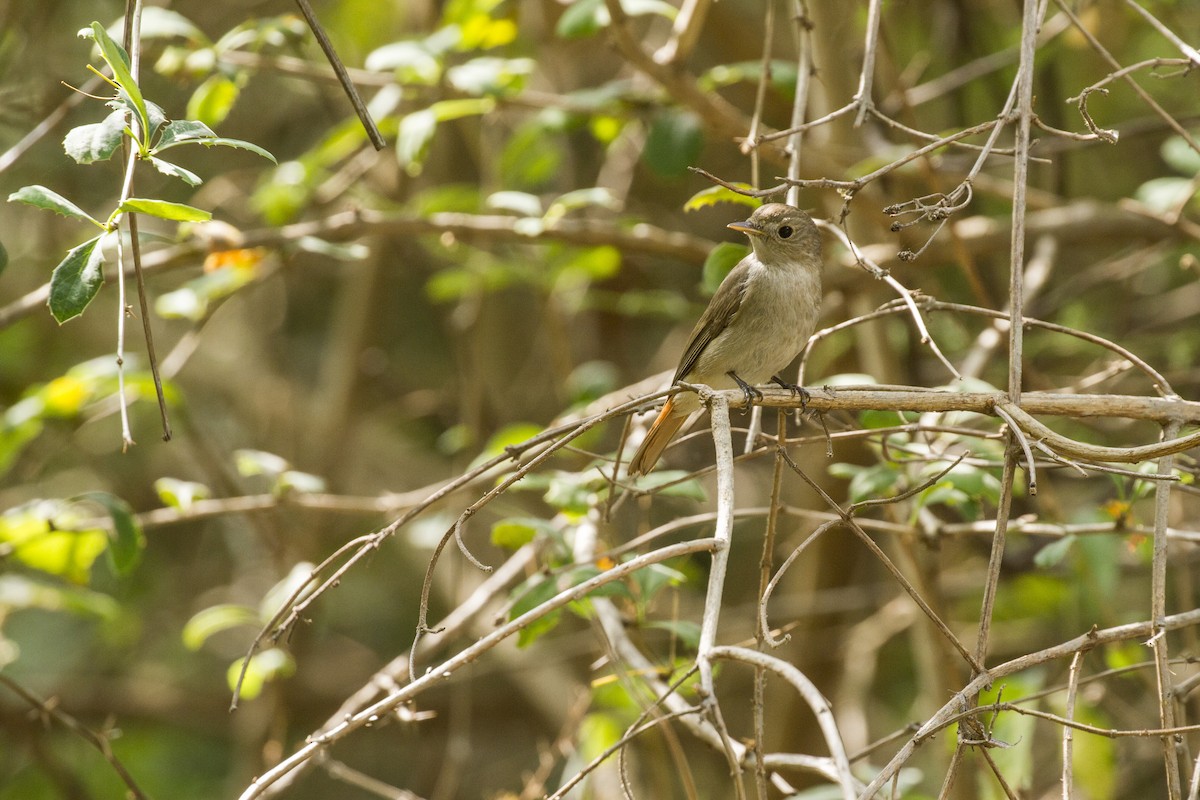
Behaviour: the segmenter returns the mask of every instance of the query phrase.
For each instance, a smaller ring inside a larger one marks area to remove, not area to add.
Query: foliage
[[[803,674],[831,706],[860,793],[914,737],[905,725],[940,720],[894,775],[903,797],[935,797],[951,769],[962,796],[1004,797],[996,773],[1023,796],[1060,792],[1064,771],[1078,798],[1158,792],[1174,750],[1135,732],[1195,721],[1187,702],[1159,703],[1159,681],[1192,685],[1194,457],[1100,464],[1000,416],[1009,387],[1010,230],[1023,224],[1022,409],[1049,391],[1064,405],[1036,415],[1065,439],[1122,449],[1188,433],[1200,381],[1195,321],[1200,158],[1194,119],[1197,71],[1165,29],[1191,42],[1200,18],[1186,3],[1122,4],[1048,4],[1033,64],[1031,153],[1018,151],[1021,5],[680,3],[661,0],[466,0],[419,4],[313,2],[388,148],[376,153],[303,19],[223,3],[142,8],[138,38],[122,48],[124,22],[96,23],[97,4],[16,4],[0,30],[7,96],[0,167],[10,203],[0,209],[0,737],[0,800],[78,796],[330,796],[329,779],[423,796],[546,796],[580,776],[586,796],[686,797],[748,795],[838,798],[827,744],[788,677],[770,673],[756,702],[755,669],[710,657],[713,645],[746,644]],[[622,472],[664,378],[707,299],[748,248],[722,226],[784,196],[825,221],[825,317],[800,363],[813,399],[801,418],[763,409],[762,431],[737,463],[730,520],[704,422],[649,475],[632,481]],[[80,69],[79,28],[104,110],[57,82]],[[960,699],[977,645],[997,679]],[[129,319],[153,323],[158,347],[126,344]],[[156,383],[176,436],[154,443]],[[1176,627],[1105,638],[1161,616]],[[1063,769],[1067,716],[1084,726]],[[1014,162],[1030,172],[1025,206],[1014,191]],[[801,137],[780,137],[799,107],[808,123]],[[297,759],[296,772],[267,786],[280,759]],[[820,774],[785,766],[819,752]],[[142,443],[114,429],[118,410]]]
[[[273,161],[271,154],[256,145],[241,140],[219,137],[202,122],[191,120],[168,121],[162,108],[145,99],[130,69],[130,55],[117,45],[98,22],[79,34],[94,39],[113,77],[102,76],[117,94],[105,104],[113,111],[101,122],[71,128],[62,142],[67,155],[82,165],[110,159],[127,139],[140,159],[150,162],[158,171],[196,187],[203,181],[195,174],[160,157],[163,152],[184,144],[220,145],[248,150]],[[105,232],[73,248],[53,272],[50,284],[49,307],[59,324],[80,315],[96,296],[103,282],[104,245],[113,239],[121,214],[140,213],[175,222],[196,222],[211,219],[211,213],[184,204],[149,198],[124,197],[102,223],[62,196],[40,185],[31,185],[10,194],[8,199],[92,223]]]

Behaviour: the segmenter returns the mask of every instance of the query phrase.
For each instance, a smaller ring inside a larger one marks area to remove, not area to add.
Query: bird
[[[696,324],[671,382],[706,385],[717,390],[741,388],[748,401],[762,393],[753,387],[769,380],[807,396],[802,388],[785,382],[777,374],[793,361],[815,330],[822,299],[822,259],[820,238],[814,222],[806,212],[788,204],[772,203],[757,207],[746,221],[730,223],[727,228],[746,234],[753,249],[727,274]],[[683,392],[670,396],[629,463],[627,474],[632,478],[648,474],[689,416],[701,407],[697,393]]]

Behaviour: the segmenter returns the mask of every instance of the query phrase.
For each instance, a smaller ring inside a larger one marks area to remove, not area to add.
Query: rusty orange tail
[[[647,474],[652,470],[671,441],[687,419],[689,415],[676,413],[674,400],[672,396],[666,402],[640,446],[629,462],[628,475],[634,477]]]

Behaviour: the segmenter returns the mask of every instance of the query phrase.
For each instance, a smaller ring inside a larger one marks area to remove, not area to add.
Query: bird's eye
[[[794,231],[792,227],[785,225],[778,228],[778,233],[779,237],[783,239],[787,239],[791,237]]]

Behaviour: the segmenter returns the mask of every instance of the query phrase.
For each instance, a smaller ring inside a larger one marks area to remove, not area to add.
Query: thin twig
[[[842,521],[866,546],[895,579],[946,639],[976,672],[982,672],[983,668],[980,664],[963,645],[959,639],[890,559],[853,517],[853,509],[844,512],[824,490],[795,463],[784,450],[783,456],[787,464],[818,493],[830,507],[841,513]]]
[[[805,0],[794,0],[793,30],[797,49],[797,85],[792,107],[790,128],[793,132],[787,139],[786,152],[788,156],[787,179],[791,182],[799,180],[803,148],[803,131],[800,127],[806,118],[813,65],[812,53],[813,45],[812,24],[808,18]],[[799,185],[792,183],[787,193],[787,202],[794,206],[799,206]]]
[[[451,677],[455,672],[471,663],[502,642],[548,614],[587,596],[600,587],[623,579],[633,572],[651,565],[693,553],[712,552],[719,546],[715,539],[702,539],[668,546],[627,561],[559,593],[544,603],[499,627],[436,667],[407,684],[392,691],[371,705],[348,717],[318,737],[311,737],[298,749],[255,779],[240,796],[240,800],[251,800],[261,796],[267,787],[333,743],[385,716],[411,698]]]
[[[1155,507],[1153,553],[1151,569],[1151,620],[1158,621],[1166,616],[1166,578],[1169,540],[1166,534],[1170,510],[1171,482],[1155,483]],[[1160,727],[1171,728],[1175,726],[1175,704],[1167,636],[1165,630],[1156,629],[1151,637],[1156,669]],[[1170,800],[1179,800],[1182,796],[1180,777],[1180,764],[1174,736],[1163,736],[1161,741],[1168,794]],[[1166,454],[1159,459],[1157,469],[1158,475],[1169,475],[1173,469],[1174,455]],[[1165,440],[1176,438],[1180,424],[1172,422],[1164,427],[1163,436]]]
[[[1134,0],[1125,0],[1126,4],[1132,8],[1165,38],[1178,48],[1191,65],[1200,67],[1200,52],[1186,42]]]
[[[69,91],[66,98],[40,122],[7,150],[0,154],[0,173],[4,172],[14,164],[34,145],[53,130],[56,125],[63,120],[70,111],[98,88],[104,80],[98,76],[93,76],[77,90]]]
[[[137,800],[148,800],[148,796],[143,792],[134,779],[112,750],[109,737],[84,725],[72,716],[62,711],[56,703],[42,699],[4,674],[0,672],[0,683],[19,696],[33,707],[39,715],[52,718],[77,735],[97,750],[117,774],[128,790],[130,795]]]
[[[384,150],[387,145],[341,60],[315,14],[308,0],[296,0],[299,7],[309,27],[330,64],[374,147],[378,151]]]
[[[1200,145],[1187,129],[1185,128],[1141,87],[1128,73],[1121,77],[1134,91],[1173,131],[1184,139],[1194,151],[1200,153]],[[1054,0],[1060,9],[1070,18],[1076,29],[1088,42],[1091,47],[1115,70],[1121,70],[1122,66],[1099,41],[1087,26],[1075,14],[1064,0]]]
[[[1029,443],[1023,432],[1001,404],[998,404],[995,409],[996,414],[1008,424],[1008,428],[1012,436],[1023,452],[1025,457],[1028,490],[1031,495],[1037,495],[1036,464],[1031,451]]]
[[[663,698],[660,698],[655,704],[641,713],[636,721],[628,727],[624,735],[598,755],[566,781],[553,793],[546,796],[544,800],[560,800],[601,764],[618,751],[623,749],[641,734],[659,727],[671,720],[702,712],[700,708],[682,709],[663,713],[647,721],[643,721]],[[675,690],[694,674],[694,670],[684,672],[671,685],[671,691]]]
[[[732,535],[735,503],[734,498],[733,456],[728,399],[723,395],[705,390],[700,396],[710,411],[712,434],[716,453],[717,475],[717,516],[714,538],[717,543],[713,550],[697,648],[696,662],[699,669],[700,687],[708,716],[721,737],[724,752],[731,771],[736,798],[742,800],[745,793],[741,778],[741,764],[722,716],[715,692],[711,651],[715,647]]]
[[[1093,629],[1082,635],[1054,646],[1026,654],[989,668],[987,672],[975,676],[932,716],[920,728],[873,779],[864,792],[860,794],[859,800],[872,800],[883,786],[889,783],[913,754],[918,746],[959,716],[967,698],[972,697],[995,681],[1051,661],[1066,657],[1082,650],[1114,642],[1147,637],[1157,628],[1165,631],[1189,627],[1200,623],[1200,608],[1168,616],[1157,625],[1152,621],[1143,621],[1102,629]],[[1164,732],[1152,731],[1138,735],[1164,735]],[[981,709],[971,709],[968,713],[976,713]],[[1020,709],[1025,714],[1030,709]]]
[[[768,515],[766,521],[759,567],[758,612],[760,624],[755,633],[755,646],[761,653],[765,644],[773,644],[770,628],[765,624],[768,590],[771,586],[779,517],[782,503],[781,497],[784,462],[779,452],[785,439],[787,418],[786,410],[777,411],[777,449],[774,461]],[[755,670],[753,697],[755,777],[759,800],[767,800],[767,773],[762,758],[765,751],[766,728],[765,695],[766,674],[764,666],[757,666]]]
[[[751,124],[748,135],[748,140],[757,140],[758,131],[762,123],[762,115],[765,104],[767,88],[771,78],[772,46],[774,39],[775,12],[776,4],[775,0],[768,0],[765,6],[764,16],[763,49],[760,64],[760,75],[756,88],[754,108],[751,117]],[[750,158],[751,186],[758,187],[760,179],[760,155],[756,149],[752,149],[749,154]]]
[[[810,708],[816,719],[839,775],[838,783],[844,800],[855,800],[855,781],[852,775],[848,758],[829,703],[821,694],[815,685],[801,671],[791,664],[773,656],[741,647],[723,646],[714,648],[711,652],[712,658],[739,661],[774,672],[790,684]]]
[[[852,102],[859,106],[854,123],[855,127],[860,127],[869,111],[873,109],[872,84],[875,66],[876,52],[879,39],[879,31],[882,13],[882,0],[870,0],[869,5],[863,59],[858,88]]]
[[[427,623],[433,576],[441,552],[452,537],[461,543],[461,526],[487,504],[504,493],[531,471],[568,444],[607,419],[642,405],[644,398],[638,398],[603,414],[598,414],[570,428],[566,434],[539,451],[512,473],[464,510],[439,541],[428,563],[422,585],[416,630],[413,645],[413,652],[422,635],[431,631]],[[411,677],[415,677],[415,664],[410,662]],[[484,571],[489,570],[476,561],[476,565]],[[465,543],[459,546],[465,551]]]
[[[1072,800],[1074,784],[1073,775],[1073,727],[1069,725],[1063,725],[1062,752],[1062,800]],[[1073,655],[1068,674],[1068,679],[1064,718],[1073,721],[1079,681],[1079,674],[1084,651],[1079,651]]]

